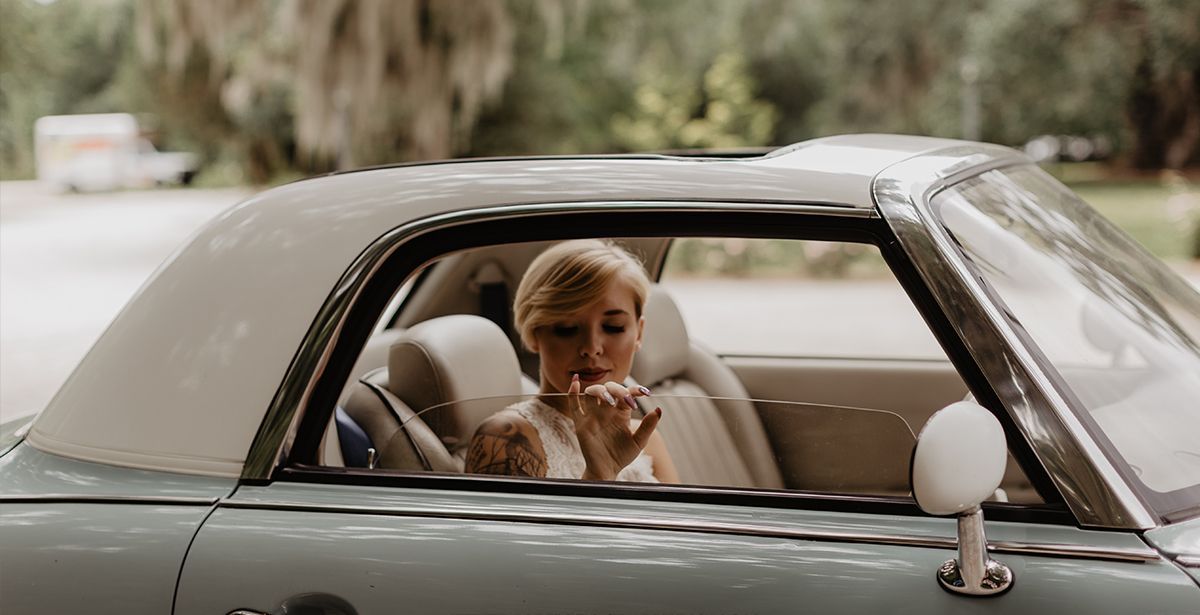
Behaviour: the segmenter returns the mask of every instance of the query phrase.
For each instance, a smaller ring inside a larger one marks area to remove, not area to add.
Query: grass
[[[1180,177],[1169,177],[1165,179],[1142,179],[1103,181],[1090,181],[1068,184],[1077,194],[1154,254],[1165,260],[1178,261],[1196,257],[1195,235],[1200,224],[1200,186]]]

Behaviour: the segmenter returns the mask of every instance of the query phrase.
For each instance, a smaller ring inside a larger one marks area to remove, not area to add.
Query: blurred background
[[[39,409],[127,298],[173,248],[217,212],[263,187],[333,170],[415,160],[476,156],[591,153],[763,147],[845,132],[894,132],[983,140],[1023,149],[1148,248],[1194,280],[1200,278],[1200,4],[1190,0],[583,0],[0,0],[0,384],[0,419]],[[65,151],[96,151],[98,134],[121,136],[137,173],[85,181],[67,171]],[[699,254],[682,268],[701,277],[707,268],[754,268],[755,254],[726,263]],[[852,267],[855,254],[802,258],[814,276]],[[108,114],[101,119],[39,118],[79,114]]]

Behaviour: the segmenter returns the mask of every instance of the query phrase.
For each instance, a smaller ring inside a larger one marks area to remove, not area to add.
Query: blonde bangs
[[[600,299],[615,280],[622,278],[629,283],[634,293],[636,316],[640,317],[649,289],[649,280],[640,263],[621,247],[604,241],[591,239],[562,242],[546,250],[533,261],[519,284],[514,301],[514,320],[523,344],[532,350],[535,330],[564,320]]]

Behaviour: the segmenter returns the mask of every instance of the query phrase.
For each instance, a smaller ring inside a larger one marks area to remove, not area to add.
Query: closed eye
[[[603,328],[606,332],[611,333],[623,333],[625,330],[625,326],[605,325]]]
[[[560,337],[570,337],[574,335],[578,332],[578,326],[555,326],[551,329],[554,335]]]

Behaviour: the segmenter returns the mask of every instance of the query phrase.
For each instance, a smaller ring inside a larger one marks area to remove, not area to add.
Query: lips
[[[573,376],[578,374],[581,382],[586,383],[593,383],[603,380],[611,370],[599,368],[585,368],[578,370],[573,370],[569,373]]]

